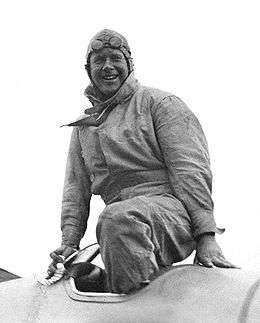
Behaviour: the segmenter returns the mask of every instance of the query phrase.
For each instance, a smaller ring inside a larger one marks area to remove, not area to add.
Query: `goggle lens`
[[[122,46],[123,42],[119,37],[114,36],[110,38],[109,41],[102,42],[101,40],[94,40],[91,45],[92,50],[96,51],[99,50],[104,47],[110,47],[108,46],[115,48],[120,48]]]
[[[94,40],[91,45],[92,49],[95,50],[100,50],[103,46],[103,44],[101,40]]]
[[[120,38],[116,37],[112,37],[109,42],[112,47],[119,48],[121,47],[123,42],[122,41]]]

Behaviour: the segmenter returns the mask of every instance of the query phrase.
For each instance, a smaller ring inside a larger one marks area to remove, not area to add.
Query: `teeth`
[[[104,79],[109,80],[114,79],[118,76],[113,75],[111,76],[104,76]]]

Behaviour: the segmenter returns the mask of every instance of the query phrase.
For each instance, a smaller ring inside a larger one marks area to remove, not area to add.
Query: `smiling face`
[[[105,99],[107,99],[114,95],[128,76],[128,67],[127,62],[123,54],[119,49],[107,48],[103,48],[100,50],[92,53],[90,57],[90,70],[91,78],[94,83],[103,95]]]

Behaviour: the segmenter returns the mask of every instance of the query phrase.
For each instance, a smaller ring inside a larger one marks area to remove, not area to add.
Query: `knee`
[[[104,210],[100,215],[98,220],[96,232],[99,243],[104,240],[112,242],[117,242],[121,241],[123,243],[127,237],[131,237],[136,239],[137,236],[144,235],[149,235],[150,237],[151,231],[150,226],[145,218],[145,209],[138,206],[138,204],[131,200],[132,201],[122,201],[113,203],[107,206]]]
[[[127,219],[128,212],[128,208],[122,204],[124,203],[122,202],[115,202],[115,203],[108,205],[99,216],[98,223],[99,226],[116,226],[121,224],[124,219]]]
[[[127,208],[122,205],[122,202],[115,202],[115,203],[108,205],[100,215],[98,221],[96,230],[97,232],[97,237],[99,241],[102,236],[102,239],[109,240],[120,236],[120,234],[125,227],[129,227],[129,215],[127,209]]]

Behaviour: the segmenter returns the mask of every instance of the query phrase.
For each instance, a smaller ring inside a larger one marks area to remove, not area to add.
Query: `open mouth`
[[[103,76],[103,79],[108,81],[113,80],[114,80],[119,76],[117,75],[107,75]]]

